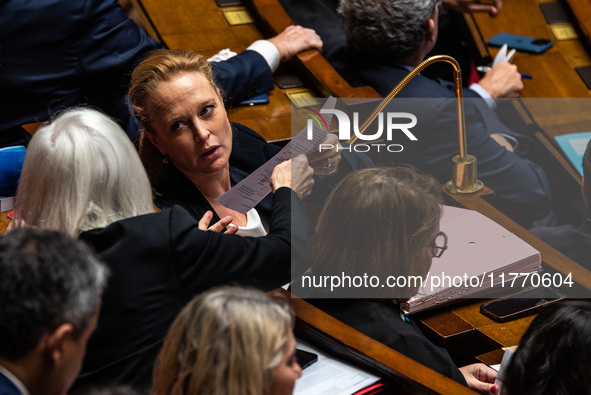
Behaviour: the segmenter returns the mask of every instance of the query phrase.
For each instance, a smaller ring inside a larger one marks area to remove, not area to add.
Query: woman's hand
[[[341,153],[343,147],[339,144],[338,138],[335,134],[329,133],[321,145],[331,145],[333,148],[329,150],[324,150],[321,152],[316,152],[309,155],[310,166],[314,169],[314,174],[321,176],[328,176],[336,173],[338,170],[339,163],[342,158]]]
[[[201,219],[198,223],[198,227],[200,230],[207,231],[221,232],[225,228],[231,223],[233,219],[230,215],[223,218],[212,226],[208,226],[213,217],[213,212],[210,210],[208,210]],[[238,226],[232,226],[225,231],[224,234],[235,234],[238,230]]]
[[[469,388],[486,395],[495,394],[497,389],[494,384],[497,374],[495,370],[482,363],[477,363],[475,364],[468,365],[459,369],[463,375],[467,383]]]
[[[310,195],[314,184],[314,170],[309,166],[307,158],[305,155],[300,155],[292,159],[284,162],[276,166],[273,171],[271,178],[271,185],[273,193],[281,187],[286,187],[290,188],[296,192],[301,200]]]

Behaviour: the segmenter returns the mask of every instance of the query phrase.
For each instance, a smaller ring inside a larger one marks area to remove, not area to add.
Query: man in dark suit
[[[340,0],[342,26],[333,23],[339,18],[334,11],[334,0],[304,0],[304,5],[312,3],[328,15],[333,3],[333,15],[323,17],[327,24],[317,29],[322,38],[324,33],[330,31],[331,39],[326,39],[323,53],[339,73],[354,86],[369,85],[385,96],[415,67],[422,62],[435,46],[438,34],[438,8],[435,0],[403,0],[387,1],[365,0]],[[478,178],[496,192],[495,205],[524,226],[554,224],[554,217],[551,210],[550,186],[547,177],[539,166],[513,152],[514,143],[509,142],[522,137],[502,123],[495,111],[494,99],[517,97],[524,86],[515,66],[502,61],[483,77],[478,84],[464,90],[468,152],[478,159]],[[458,154],[457,131],[455,109],[453,84],[439,79],[431,79],[419,74],[404,87],[391,104],[398,111],[403,108],[417,116],[419,124],[413,131],[419,141],[405,144],[403,153],[389,154],[385,161],[410,163],[436,175],[442,183],[451,178],[452,157]]]
[[[0,322],[0,395],[62,395],[67,391],[79,372],[86,349],[86,344],[97,324],[101,295],[106,282],[107,268],[96,259],[88,247],[81,242],[53,231],[25,228],[19,228],[0,238]]]
[[[126,91],[132,69],[149,52],[163,46],[148,37],[140,27],[128,18],[116,0],[93,0],[75,1],[53,0],[10,0],[0,3],[0,106],[3,115],[0,119],[0,147],[22,144],[24,140],[20,125],[47,120],[59,110],[77,105],[86,104],[97,107],[118,121],[130,137],[134,137],[138,125],[126,106]],[[305,49],[321,48],[322,42],[312,30],[292,27],[283,33],[265,42],[254,42],[250,49],[227,61],[214,64],[215,73],[228,99],[235,104],[244,99],[273,89],[272,70],[282,61]]]
[[[143,30],[126,15],[116,0],[92,0],[76,1],[54,0],[10,0],[0,2],[0,122],[0,147],[19,146],[8,153],[0,152],[0,195],[5,196],[14,194],[25,151],[21,146],[29,137],[21,127],[25,124],[46,121],[59,111],[72,106],[86,105],[99,108],[118,122],[131,139],[135,138],[138,127],[136,119],[129,111],[126,100],[126,91],[132,69],[148,52],[164,47],[147,36]],[[270,90],[273,86],[272,72],[278,67],[280,61],[286,61],[302,50],[322,47],[322,42],[312,30],[292,25],[280,34],[268,40],[258,40],[245,51],[226,61],[214,63],[213,67],[218,83],[224,92],[227,105],[236,104],[245,99]]]

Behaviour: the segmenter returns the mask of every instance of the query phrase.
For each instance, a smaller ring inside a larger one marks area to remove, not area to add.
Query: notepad
[[[485,290],[490,289],[494,286],[501,287],[501,282],[513,279],[512,273],[532,273],[541,271],[541,256],[537,250],[511,232],[487,217],[475,211],[456,207],[444,206],[439,228],[448,235],[448,248],[440,258],[434,258],[430,270],[417,295],[408,300],[401,308],[407,313],[413,313],[444,304],[461,298],[472,297]]]
[[[582,132],[578,133],[574,133],[557,136],[554,138],[568,159],[579,173],[582,178],[583,174],[583,169],[582,160],[588,143],[591,139],[591,132]]]

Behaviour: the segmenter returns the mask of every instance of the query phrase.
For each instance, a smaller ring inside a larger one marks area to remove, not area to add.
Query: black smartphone
[[[498,33],[490,39],[489,38],[488,45],[500,47],[504,44],[507,44],[508,48],[513,48],[521,51],[538,54],[544,52],[553,46],[553,42],[546,39],[531,37],[508,33]]]
[[[506,322],[518,318],[533,314],[545,305],[552,303],[565,298],[565,295],[551,288],[534,288],[530,290],[482,304],[480,308],[481,313],[489,317],[498,322]]]
[[[238,104],[238,106],[249,106],[261,104],[268,104],[269,102],[269,97],[267,93],[262,93],[264,94],[257,95],[243,101]]]
[[[242,5],[242,0],[215,0],[215,1],[219,8],[220,7],[234,6],[238,6]]]
[[[296,359],[302,370],[305,369],[314,363],[318,360],[318,355],[311,352],[305,351],[300,349],[296,349]]]

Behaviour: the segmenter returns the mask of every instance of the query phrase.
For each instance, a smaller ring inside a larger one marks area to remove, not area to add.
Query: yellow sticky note
[[[578,35],[573,27],[570,23],[561,23],[555,24],[550,25],[553,33],[557,40],[564,40],[577,39]]]
[[[233,7],[222,10],[223,14],[227,21],[229,25],[234,25],[249,24],[254,23],[254,20],[246,9],[245,7]]]
[[[284,92],[294,105],[298,108],[314,106],[321,104],[319,100],[314,96],[310,90],[306,89],[291,89]]]

